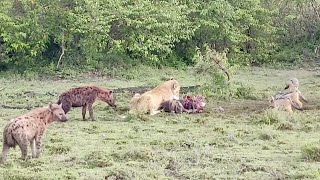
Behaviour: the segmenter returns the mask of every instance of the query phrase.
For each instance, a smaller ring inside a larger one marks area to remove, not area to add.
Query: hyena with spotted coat
[[[12,146],[14,149],[17,144],[20,148],[22,154],[21,159],[26,160],[28,152],[28,146],[31,145],[32,157],[34,158],[38,158],[40,154],[41,149],[41,145],[44,134],[50,123],[55,121],[66,122],[67,120],[66,116],[61,106],[57,104],[51,104],[48,106],[32,110],[28,113],[16,118],[12,119],[6,126],[3,132],[3,147],[1,161],[2,163],[6,161],[9,150]]]
[[[91,119],[94,120],[93,113],[93,108],[92,106],[94,102],[98,99],[105,102],[114,108],[116,107],[113,95],[113,91],[104,89],[94,86],[83,86],[85,87],[81,87],[73,88],[66,92],[62,93],[59,97],[58,104],[62,104],[63,109],[66,114],[70,111],[71,107],[82,107],[82,114],[83,120],[85,120],[86,112],[88,108],[89,114]]]

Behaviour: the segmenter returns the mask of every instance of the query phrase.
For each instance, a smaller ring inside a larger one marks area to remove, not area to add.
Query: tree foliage
[[[135,1],[129,0],[62,0],[58,1],[44,0],[1,0],[0,5],[0,65],[13,66],[29,66],[53,64],[58,65],[67,63],[72,65],[89,64],[96,62],[109,63],[115,55],[128,57],[131,62],[137,62],[178,66],[182,64],[194,64],[194,57],[199,49],[205,52],[205,45],[220,52],[228,52],[229,63],[240,64],[258,64],[282,62],[292,62],[316,59],[320,52],[319,42],[320,36],[320,3],[316,0],[273,0],[269,1],[265,0],[199,0],[175,1],[169,0],[161,1],[139,0]]]

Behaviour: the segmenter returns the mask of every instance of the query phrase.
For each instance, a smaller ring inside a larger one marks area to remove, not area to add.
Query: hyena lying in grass
[[[2,152],[1,163],[6,162],[8,152],[11,147],[19,146],[22,154],[21,159],[26,160],[28,152],[28,147],[30,144],[32,153],[32,158],[38,158],[40,154],[42,140],[45,132],[51,122],[57,121],[66,122],[67,120],[66,116],[61,106],[56,104],[50,104],[49,106],[35,109],[26,114],[11,120],[10,121],[5,128],[3,132],[3,148]]]
[[[94,102],[98,99],[107,103],[112,107],[116,107],[113,95],[113,91],[111,90],[107,90],[94,86],[83,86],[85,87],[81,87],[73,88],[66,92],[62,93],[59,97],[57,104],[62,104],[63,109],[66,114],[70,111],[71,107],[82,107],[82,114],[83,120],[85,120],[86,112],[87,108],[91,119],[94,120],[93,113],[93,108],[92,106]]]
[[[201,96],[186,96],[181,100],[177,100],[167,101],[163,103],[162,102],[161,109],[166,112],[177,113],[187,112],[188,113],[199,113],[203,112],[203,110],[206,104],[204,98]]]

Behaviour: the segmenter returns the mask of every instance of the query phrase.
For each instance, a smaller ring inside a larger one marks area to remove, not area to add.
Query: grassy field
[[[117,94],[118,109],[114,111],[102,102],[97,102],[94,108],[95,117],[97,121],[81,121],[81,108],[73,109],[68,115],[69,121],[65,123],[54,123],[49,127],[44,140],[44,148],[40,158],[29,160],[25,162],[20,160],[20,148],[11,149],[7,163],[0,166],[0,179],[115,179],[119,180],[124,179],[320,179],[320,71],[294,70],[276,70],[255,68],[248,70],[243,70],[233,76],[231,83],[240,82],[252,89],[255,99],[234,98],[225,100],[217,98],[208,98],[205,112],[201,114],[192,114],[174,115],[163,113],[152,117],[146,116],[139,117],[120,118],[127,113],[129,100],[132,94],[128,93]],[[160,75],[144,76],[140,80],[125,81],[93,76],[86,76],[68,80],[24,80],[14,77],[0,79],[0,104],[4,105],[29,108],[46,105],[50,102],[56,102],[58,94],[70,88],[81,85],[94,84],[111,88],[118,88],[134,86],[155,85],[162,82],[165,77],[176,76],[183,87],[200,83],[188,74],[172,70],[164,72]],[[302,94],[310,101],[305,105],[306,111],[295,111],[293,117],[284,112],[276,112],[268,108],[267,97],[283,89],[285,82],[293,75],[300,80]],[[0,107],[0,122],[1,132],[9,119],[29,111],[25,109],[12,109]],[[226,111],[222,113],[215,109],[221,105]],[[0,133],[0,140],[2,145],[2,133]]]

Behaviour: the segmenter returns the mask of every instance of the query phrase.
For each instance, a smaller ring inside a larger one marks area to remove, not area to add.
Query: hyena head
[[[62,108],[62,102],[60,105],[56,104],[49,104],[49,109],[51,113],[52,111],[53,117],[54,115],[54,120],[60,121],[62,122],[66,122],[68,120],[64,111]]]
[[[175,100],[173,100],[172,103],[173,110],[177,113],[179,113],[179,114],[183,112],[184,111],[184,107],[183,106],[179,101]]]
[[[103,101],[110,105],[110,106],[115,108],[116,107],[115,102],[115,100],[113,95],[113,91],[111,90],[104,90],[106,91],[102,91],[98,94],[98,98]]]

